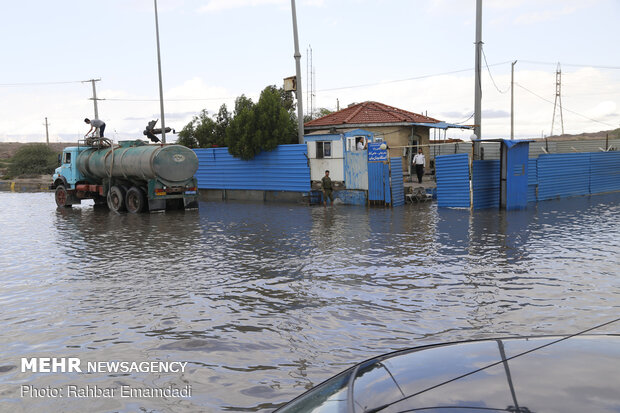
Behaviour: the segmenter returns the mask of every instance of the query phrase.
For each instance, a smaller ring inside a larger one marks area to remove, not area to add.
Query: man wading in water
[[[330,202],[333,206],[332,184],[332,182],[329,176],[329,170],[325,170],[325,175],[322,179],[323,200],[324,206],[326,206],[326,201],[329,196]]]

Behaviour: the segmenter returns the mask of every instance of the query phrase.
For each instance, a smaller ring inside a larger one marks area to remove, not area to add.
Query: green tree
[[[12,177],[48,174],[52,174],[58,165],[58,153],[53,151],[45,144],[28,144],[19,149],[12,158],[8,168],[8,176]]]
[[[253,108],[254,104],[251,99],[242,94],[242,95],[238,97],[235,99],[235,103],[234,116],[236,116],[240,113],[245,109],[249,109]]]
[[[334,112],[326,108],[319,108],[315,110],[313,114],[308,114],[304,116],[304,123],[308,122],[314,119],[329,115],[330,114]]]
[[[202,110],[199,115],[195,116],[179,133],[179,137],[176,143],[192,148],[207,148],[220,146],[224,146],[224,134],[217,122],[210,117],[207,110]],[[224,105],[222,106],[227,113]],[[220,113],[222,112],[222,108],[220,108]]]
[[[231,119],[231,115],[228,111],[226,104],[222,104],[220,108],[216,117],[215,137],[216,145],[219,146],[226,146],[226,131],[229,126]]]
[[[235,116],[230,122],[229,126],[226,131],[226,140],[229,153],[236,157],[247,160],[253,159],[256,154],[260,152],[261,148],[254,140],[255,123],[255,112],[253,102],[237,98],[236,103]]]
[[[268,87],[275,91],[279,94],[282,105],[290,114],[295,115],[296,109],[296,104],[294,100],[294,95],[292,91],[285,91],[283,87],[277,88],[273,85]]]
[[[286,108],[281,90],[273,86],[267,86],[261,93],[260,98],[257,104],[253,104],[251,100],[242,95],[235,101],[235,115],[226,131],[226,140],[229,151],[232,155],[247,160],[254,158],[254,156],[262,151],[269,151],[275,149],[280,144],[295,143],[297,139],[296,130],[296,120]]]

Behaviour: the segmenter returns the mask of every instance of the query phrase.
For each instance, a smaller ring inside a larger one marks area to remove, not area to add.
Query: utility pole
[[[92,79],[84,81],[81,83],[91,82],[92,86],[93,96],[90,100],[93,100],[94,104],[94,117],[95,119],[99,119],[97,102],[99,100],[105,100],[103,99],[98,99],[96,93],[96,87],[95,82],[102,80],[99,78],[97,79]]]
[[[303,145],[304,139],[303,137],[304,133],[303,110],[302,86],[300,62],[301,55],[299,51],[299,47],[297,25],[296,13],[295,0],[291,0],[292,14],[293,25],[294,43],[295,52],[294,57],[296,61],[296,95],[298,110],[298,142]]]
[[[161,127],[162,133],[162,143],[165,144],[166,142],[166,131],[164,113],[163,89],[162,84],[161,61],[160,52],[159,30],[158,25],[157,0],[154,0],[155,18],[156,31],[157,53],[158,68],[159,82],[160,106]]]
[[[310,76],[309,77],[310,68],[310,64],[309,55],[310,57],[309,48],[312,46],[308,45],[310,46],[306,50],[306,70],[306,90],[310,90],[309,82]],[[306,110],[311,107],[309,99],[310,95],[308,93],[306,96]],[[311,113],[310,115],[310,119],[312,119]]]
[[[553,131],[555,119],[556,108],[558,105],[559,100],[559,109],[561,124],[562,135],[564,134],[563,117],[562,111],[561,92],[561,72],[560,63],[558,62],[556,73],[556,89],[554,105],[553,116],[550,135],[553,135]]]
[[[476,0],[476,30],[475,53],[475,96],[474,119],[474,133],[478,139],[482,139],[481,130],[481,100],[482,96],[481,83],[481,60],[482,38],[482,0]],[[481,158],[481,147],[480,142],[474,142],[474,154],[473,158],[477,160]]]
[[[309,48],[309,60],[310,70],[307,74],[308,80],[310,85],[307,89],[307,97],[309,96],[310,101],[309,105],[306,109],[309,113],[311,119],[314,119],[315,107],[314,109],[315,101],[315,87],[314,83],[315,79],[315,72],[313,64],[313,53],[311,45]]]
[[[48,119],[49,118],[45,117],[45,121],[46,135],[46,142],[49,147],[49,140],[48,123]]]
[[[511,134],[510,139],[513,140],[514,138],[514,67],[517,62],[517,60],[516,60],[512,62],[511,73]]]

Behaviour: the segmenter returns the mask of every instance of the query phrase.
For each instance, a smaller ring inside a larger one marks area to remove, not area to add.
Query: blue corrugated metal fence
[[[575,153],[573,154],[544,154],[539,156],[537,163],[538,185],[538,200],[545,200],[560,197],[566,197],[580,195],[586,195],[590,193],[590,153]]]
[[[275,150],[258,154],[253,160],[245,161],[230,155],[227,148],[195,149],[199,162],[199,167],[196,175],[199,189],[230,189],[253,190],[292,191],[306,192],[310,190],[310,170],[307,158],[307,146],[303,143],[293,145],[280,145]]]
[[[391,167],[391,178],[392,206],[402,206],[405,202],[404,187],[403,170],[402,165],[402,161],[400,157],[395,157],[397,158],[392,158],[390,163]]]
[[[537,201],[537,189],[538,183],[537,162],[537,158],[529,158],[528,161],[528,181],[527,198],[527,202],[533,202]]]
[[[615,191],[620,191],[620,152],[601,152],[599,153],[591,153],[590,172],[590,193],[599,193]]]
[[[474,160],[472,163],[472,175],[473,205],[474,209],[481,209],[486,208],[499,207],[500,195],[500,160]]]
[[[620,152],[586,152],[588,153],[556,154],[543,154],[536,158],[528,160],[527,169],[527,202],[616,191],[620,191]],[[469,207],[469,173],[466,154],[439,156],[436,159],[437,189],[438,205],[448,207]],[[477,161],[472,161],[472,170],[473,180],[472,185],[474,209],[499,206],[499,161]]]
[[[437,191],[437,199],[439,207],[462,207],[466,208],[470,207],[469,154],[455,154],[453,155],[445,155],[437,156],[435,161],[436,169]]]

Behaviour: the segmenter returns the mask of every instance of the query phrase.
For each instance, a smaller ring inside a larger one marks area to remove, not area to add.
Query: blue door
[[[368,160],[367,151],[363,150],[356,151],[354,150],[351,151],[347,150],[344,157],[344,169],[345,185],[347,189],[369,190],[368,181]]]

